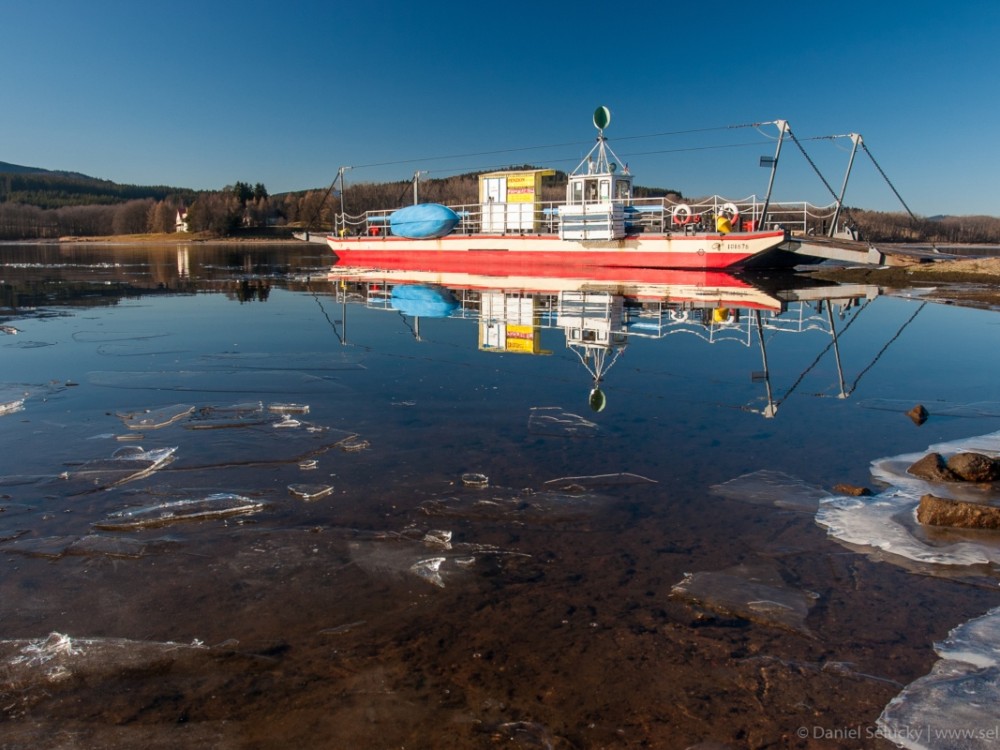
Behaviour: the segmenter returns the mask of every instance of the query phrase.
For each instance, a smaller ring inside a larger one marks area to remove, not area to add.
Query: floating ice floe
[[[446,557],[435,557],[419,560],[411,565],[409,569],[415,575],[443,589],[445,585],[440,572],[441,565],[446,561]]]
[[[1000,563],[1000,535],[992,532],[925,528],[916,520],[915,511],[924,493],[975,501],[984,501],[992,489],[970,483],[954,482],[946,483],[930,482],[909,474],[906,469],[929,451],[948,455],[962,451],[996,455],[1000,454],[1000,432],[931,446],[925,452],[880,459],[872,463],[871,473],[874,478],[890,486],[886,491],[871,497],[831,497],[821,503],[816,516],[817,523],[826,528],[830,536],[848,545],[877,551],[883,559],[892,562],[910,561],[935,566],[973,566]]]
[[[725,570],[688,573],[682,581],[672,587],[672,593],[683,598],[693,601],[721,614],[733,616],[769,626],[776,626],[804,633],[808,632],[805,621],[811,607],[818,598],[816,594],[795,589],[786,584],[776,570],[768,567],[754,567],[741,565]]]
[[[140,446],[125,446],[116,450],[110,458],[89,461],[60,474],[60,478],[80,486],[74,491],[82,491],[86,489],[103,489],[116,486],[148,476],[162,468],[172,461],[177,448],[173,447],[145,450]]]
[[[288,414],[294,413],[301,414],[307,414],[310,410],[310,406],[305,404],[285,403],[272,403],[267,406],[268,411],[277,413]]]
[[[529,415],[528,424],[529,433],[565,437],[594,437],[599,429],[597,424],[578,415],[567,412],[560,407],[532,407]]]
[[[265,413],[263,402],[257,402],[239,403],[227,406],[208,406],[199,408],[185,425],[186,429],[199,430],[238,428],[269,424],[275,418]]]
[[[2,416],[18,412],[23,410],[26,399],[24,398],[5,401],[0,401],[0,416]]]
[[[464,486],[479,488],[486,488],[489,484],[489,479],[487,475],[475,472],[466,472],[461,477],[461,481]]]
[[[357,435],[352,435],[335,443],[335,446],[345,452],[358,452],[366,449],[370,447],[369,441],[361,438]]]
[[[422,530],[416,527],[409,527],[400,532],[390,532],[360,540],[351,541],[348,545],[352,562],[367,573],[397,578],[415,576],[440,588],[445,587],[447,579],[470,569],[482,558],[529,557],[521,553],[506,551],[487,545],[454,542],[452,531],[440,529]]]
[[[658,481],[639,475],[626,472],[619,472],[596,475],[564,477],[546,481],[543,486],[553,489],[576,490],[597,487],[622,486],[640,484],[654,484]]]
[[[754,504],[775,506],[782,508],[815,512],[823,501],[831,498],[831,494],[822,488],[807,483],[800,479],[779,471],[767,470],[759,470],[735,478],[726,482],[711,486],[710,491],[714,494],[727,499]]]
[[[319,484],[293,484],[288,486],[288,490],[294,496],[309,501],[320,499],[329,495],[333,492],[333,487],[329,485]]]
[[[110,638],[73,638],[64,634],[54,632],[45,638],[34,640],[0,640],[0,691],[10,694],[21,693],[35,687],[48,687],[72,677],[100,676],[141,669],[175,661],[190,653],[208,651],[207,647],[197,639],[188,644],[168,642],[152,642]]]
[[[945,641],[935,645],[935,651],[942,658],[933,667],[930,673],[910,684],[886,706],[877,723],[881,735],[905,748],[925,750],[976,750],[997,747],[1000,742],[1000,650],[1000,606],[952,630]]]
[[[251,514],[260,511],[264,506],[263,502],[232,493],[216,493],[203,498],[196,498],[157,503],[137,508],[129,508],[110,514],[105,520],[92,523],[95,528],[120,531],[159,527],[176,523],[226,518],[231,516]]]
[[[149,409],[115,414],[129,430],[153,430],[160,429],[179,421],[190,415],[196,407],[184,404],[178,404],[156,409]]]

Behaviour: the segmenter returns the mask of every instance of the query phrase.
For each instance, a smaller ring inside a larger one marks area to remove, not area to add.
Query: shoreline
[[[86,237],[80,236],[65,236],[52,240],[36,240],[36,242],[48,244],[101,244],[112,245],[145,244],[242,244],[248,243],[267,244],[299,244],[303,242],[293,237],[281,238],[257,237],[227,237],[202,233],[190,234],[162,233],[154,234],[119,235]],[[32,243],[30,239],[24,243]]]
[[[946,258],[931,260],[914,258],[912,263],[889,266],[868,267],[854,266],[845,267],[833,266],[799,267],[799,274],[822,280],[908,287],[924,285],[930,283],[1000,285],[1000,257],[992,257]],[[141,244],[152,245],[209,244],[218,245],[266,244],[271,245],[303,245],[304,241],[293,237],[281,238],[255,237],[226,237],[204,233],[192,234],[163,233],[151,234],[89,236],[64,236],[57,239],[5,240],[0,245],[13,244],[76,244],[116,246]],[[1000,299],[1000,288],[995,292]]]

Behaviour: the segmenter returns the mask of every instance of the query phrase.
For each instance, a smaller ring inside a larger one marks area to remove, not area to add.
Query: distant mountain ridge
[[[113,205],[135,200],[151,199],[157,201],[175,197],[177,203],[190,204],[196,194],[195,190],[160,185],[152,186],[125,185],[75,172],[45,169],[0,161],[0,203],[22,204],[48,209],[85,205]]]
[[[60,170],[52,170],[41,168],[14,164],[2,161],[0,161],[0,174],[4,173],[17,174],[52,174],[79,178],[96,180],[98,179],[79,173]]]

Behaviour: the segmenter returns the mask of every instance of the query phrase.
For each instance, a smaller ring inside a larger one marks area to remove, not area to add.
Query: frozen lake
[[[864,287],[822,287],[793,281],[663,273],[588,279],[392,273],[336,269],[321,245],[131,247],[5,244],[0,250],[0,747],[459,748],[807,747],[988,747],[996,727],[1000,535],[930,535],[909,519],[922,491],[897,465],[932,449],[1000,451],[1000,316]],[[869,487],[873,497],[841,498],[838,483]],[[905,416],[918,403],[930,412],[922,426]]]

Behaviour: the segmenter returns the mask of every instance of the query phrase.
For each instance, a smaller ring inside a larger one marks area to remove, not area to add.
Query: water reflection
[[[545,356],[553,353],[541,345],[543,330],[562,330],[566,349],[574,354],[590,377],[589,408],[598,413],[608,405],[602,384],[632,340],[665,340],[673,336],[690,335],[712,345],[733,344],[759,350],[761,368],[752,375],[764,388],[764,404],[748,408],[773,419],[782,401],[788,397],[831,348],[835,357],[840,398],[847,398],[857,385],[861,375],[850,385],[845,382],[838,339],[879,290],[871,285],[818,285],[796,277],[745,279],[725,273],[642,269],[601,269],[584,278],[541,276],[502,277],[465,273],[394,271],[333,266],[328,275],[344,308],[341,322],[346,326],[348,302],[372,309],[393,310],[411,318],[414,338],[420,340],[420,318],[455,318],[477,322],[479,351]],[[766,344],[773,335],[810,332],[823,331],[830,341],[780,398],[773,392]]]
[[[87,746],[344,747],[491,747],[505,743],[558,747],[786,746],[797,726],[818,732],[856,726],[866,736],[902,688],[927,674],[936,640],[994,607],[998,573],[991,562],[955,575],[892,563],[879,547],[854,543],[882,507],[895,525],[914,526],[887,506],[895,488],[851,504],[831,489],[839,482],[880,483],[878,456],[897,456],[1000,429],[997,353],[988,346],[997,315],[890,296],[871,286],[822,286],[799,279],[660,272],[510,277],[342,269],[318,247],[212,247],[0,246],[4,308],[0,322],[0,437],[5,447],[0,492],[0,742],[47,747],[55,736],[78,737]],[[919,427],[904,414],[919,399],[930,415]],[[852,542],[827,535],[834,523],[853,532]],[[991,649],[992,625],[974,647]],[[893,709],[882,720],[908,721]]]

